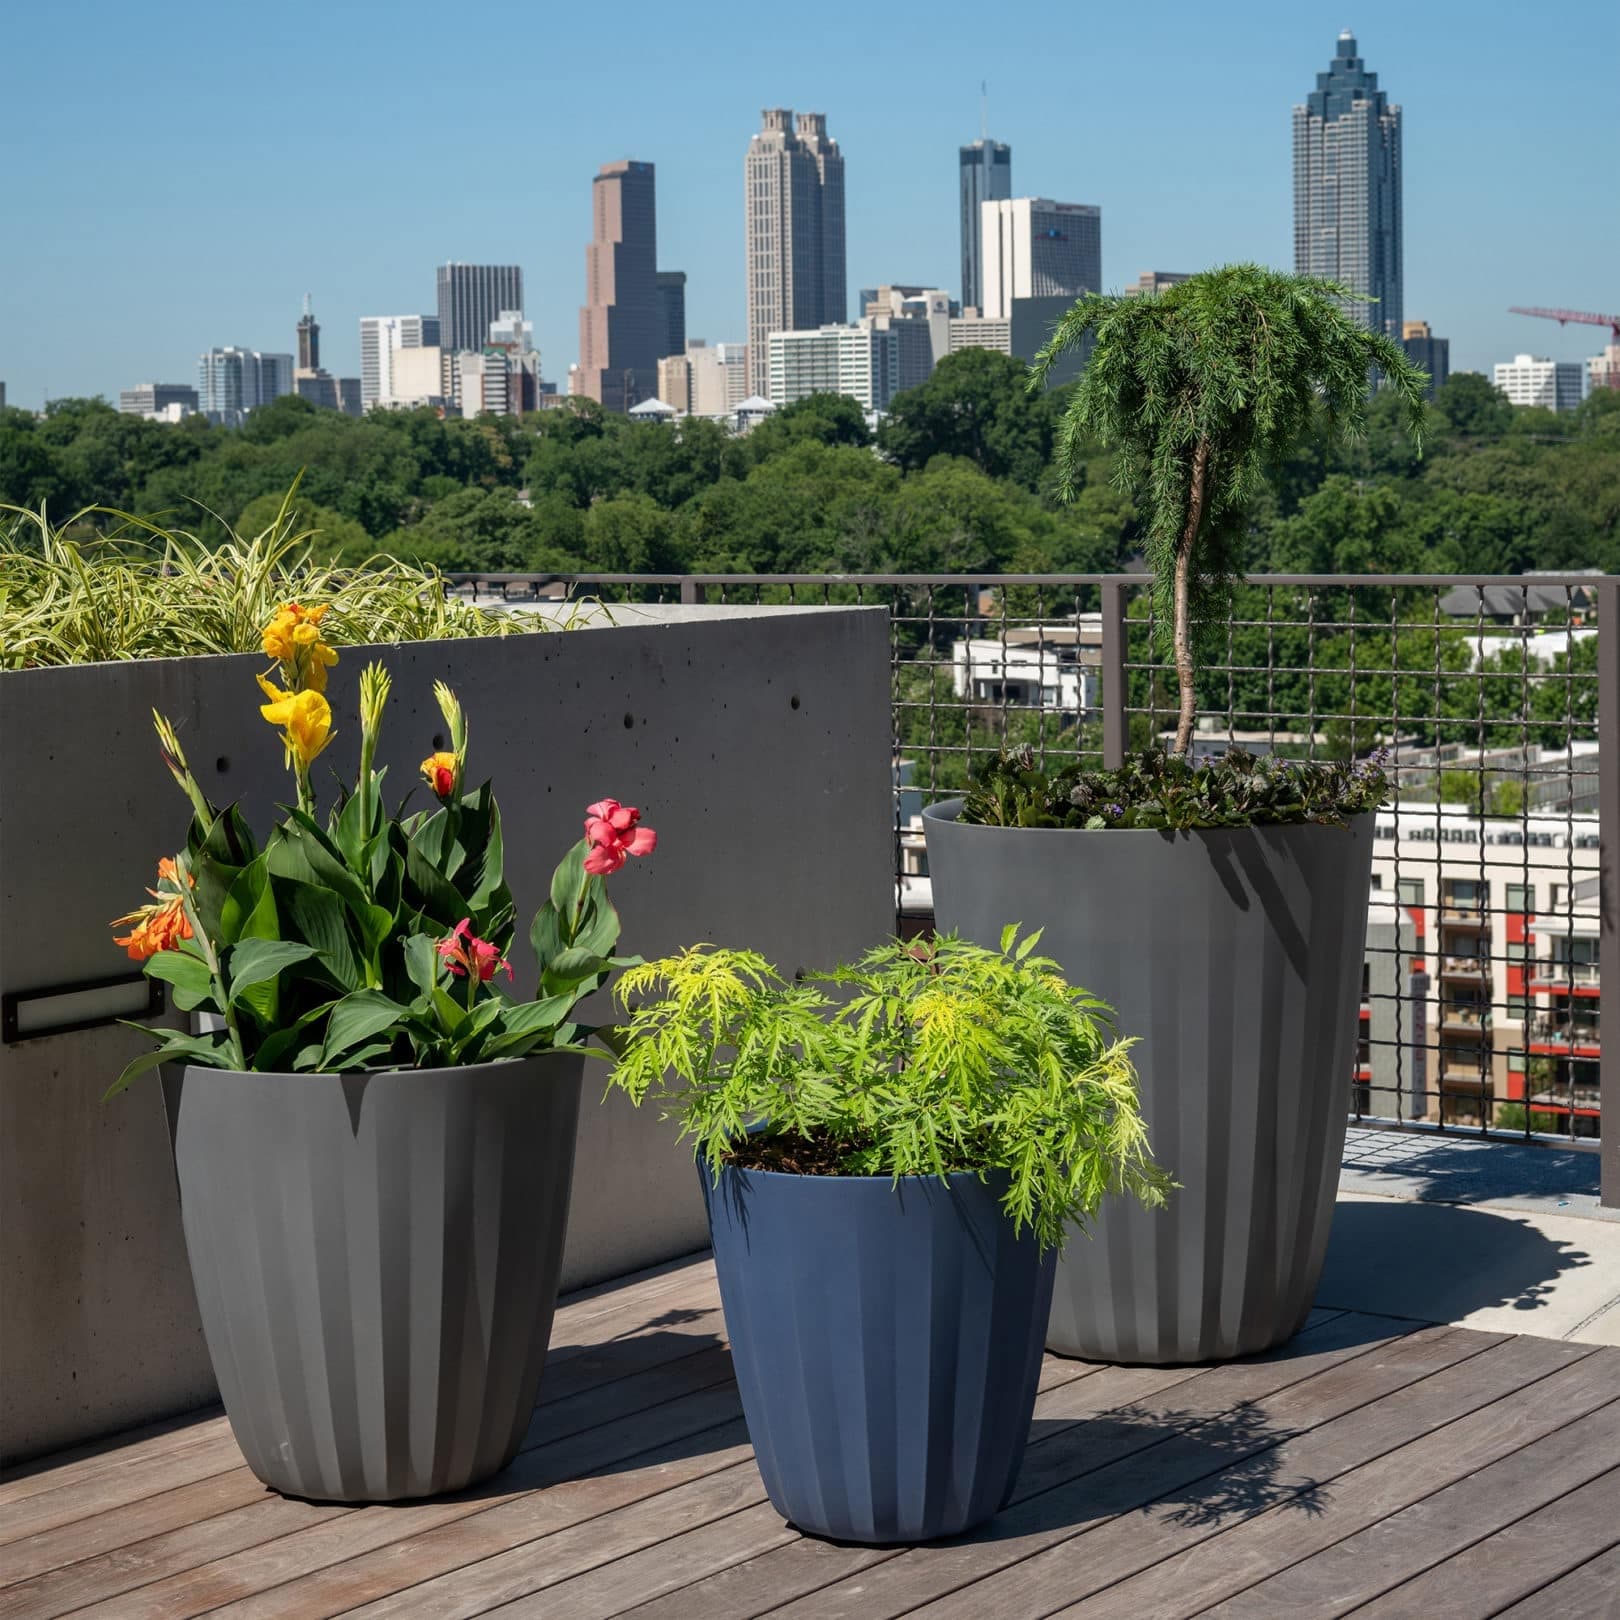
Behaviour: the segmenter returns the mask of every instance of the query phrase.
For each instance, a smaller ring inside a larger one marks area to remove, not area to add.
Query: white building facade
[[[395,396],[394,355],[401,350],[429,348],[437,349],[439,345],[439,319],[430,315],[398,315],[391,316],[363,317],[360,322],[361,365],[361,399],[363,409],[369,410],[381,404],[391,405],[402,402]]]
[[[983,271],[982,317],[1011,318],[1014,299],[1060,297],[1071,300],[1101,288],[1101,230],[1100,207],[1027,197],[983,202],[981,206],[981,247]]]
[[[855,398],[866,412],[884,412],[900,386],[900,344],[895,332],[858,325],[826,325],[813,330],[774,332],[769,335],[768,359],[769,401],[778,408],[817,393],[836,393]]]
[[[1555,411],[1573,410],[1580,404],[1583,393],[1583,369],[1579,362],[1554,361],[1549,358],[1520,353],[1513,361],[1497,363],[1494,368],[1494,385],[1514,406],[1543,408]]]

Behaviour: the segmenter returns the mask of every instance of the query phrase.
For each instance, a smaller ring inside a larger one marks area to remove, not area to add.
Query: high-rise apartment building
[[[1347,30],[1338,36],[1337,52],[1328,70],[1317,75],[1317,88],[1293,112],[1295,272],[1331,279],[1376,302],[1353,304],[1352,311],[1361,323],[1399,342],[1403,324],[1403,295],[1401,107],[1391,103],[1359,56],[1355,39]]]
[[[1592,356],[1587,360],[1588,382],[1591,390],[1609,389],[1620,390],[1620,342],[1610,342],[1599,355]]]
[[[885,411],[900,386],[900,341],[896,333],[865,322],[852,325],[830,324],[814,330],[773,332],[768,338],[768,400],[777,408],[817,393],[845,394],[857,400],[866,412]]]
[[[660,271],[655,275],[662,320],[662,332],[659,352],[660,358],[669,356],[684,357],[686,345],[686,321],[685,290],[687,277],[685,271]]]
[[[1428,323],[1424,321],[1404,321],[1402,327],[1401,342],[1405,354],[1411,362],[1429,374],[1430,380],[1426,396],[1432,399],[1436,390],[1445,384],[1449,376],[1449,339],[1433,336]]]
[[[440,324],[437,315],[402,315],[390,317],[364,317],[360,323],[361,365],[360,391],[363,409],[370,409],[377,405],[395,403],[399,393],[394,384],[395,355],[402,350],[440,347]]]
[[[310,295],[306,293],[302,315],[297,325],[297,369],[301,372],[314,372],[320,368],[319,347],[320,328],[312,313]]]
[[[1047,199],[1021,198],[987,202],[982,205],[983,298],[980,315],[990,318],[1011,318],[1014,299],[1063,298],[1071,301],[1084,293],[1101,290],[1100,210],[1097,206],[1057,202]]]
[[[769,385],[769,341],[774,332],[813,330],[848,320],[845,239],[844,161],[836,142],[827,136],[825,115],[780,108],[763,110],[761,131],[751,138],[745,162],[745,194],[750,387],[764,395]]]
[[[522,269],[517,266],[477,265],[452,262],[437,268],[437,304],[440,345],[451,352],[480,350],[487,339],[489,326],[503,310],[520,310],[524,308]]]
[[[1542,408],[1561,412],[1575,409],[1581,402],[1583,390],[1583,368],[1579,362],[1554,361],[1549,358],[1520,354],[1513,361],[1497,363],[1494,368],[1494,385],[1514,406]]]
[[[218,425],[239,426],[248,412],[294,390],[294,357],[291,353],[273,354],[228,346],[211,349],[198,357],[198,409]]]
[[[686,354],[662,357],[657,364],[657,398],[667,404],[678,417],[692,414],[691,399],[691,366]]]
[[[961,303],[964,310],[982,311],[983,285],[982,206],[985,202],[1011,199],[1011,147],[1003,143],[981,139],[959,149],[959,186],[961,253]]]
[[[732,415],[750,393],[747,344],[724,342],[710,345],[701,340],[688,340],[687,349],[691,391],[690,411],[693,415],[717,418]]]
[[[395,403],[399,391],[394,386],[395,354],[400,350],[430,348],[436,350],[440,347],[440,325],[437,315],[401,315],[390,317],[363,317],[360,324],[361,364],[360,393],[363,409],[370,409],[377,405]]]
[[[120,413],[158,419],[171,420],[199,411],[199,397],[197,389],[188,385],[148,383],[120,391],[118,409]]]
[[[656,393],[657,363],[664,351],[665,320],[656,267],[656,209],[654,164],[624,160],[602,166],[593,180],[593,237],[586,250],[586,303],[580,310],[580,391],[609,409],[622,412]]]

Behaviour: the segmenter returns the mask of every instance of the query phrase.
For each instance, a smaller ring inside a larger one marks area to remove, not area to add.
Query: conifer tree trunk
[[[1178,543],[1175,562],[1173,648],[1180,695],[1179,715],[1174,750],[1177,755],[1185,757],[1189,754],[1196,717],[1195,668],[1192,643],[1190,596],[1190,577],[1199,529],[1203,520],[1209,471],[1211,442],[1204,436],[1196,445],[1191,473],[1187,517]]]

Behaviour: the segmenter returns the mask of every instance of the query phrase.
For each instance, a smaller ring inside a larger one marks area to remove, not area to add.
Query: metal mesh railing
[[[1433,576],[1261,576],[1244,584],[1202,667],[1194,757],[1204,759],[1234,746],[1303,758],[1356,757],[1387,749],[1393,801],[1378,817],[1361,1031],[1346,1101],[1361,1121],[1593,1146],[1600,1140],[1603,1075],[1620,1061],[1604,1055],[1597,1024],[1605,952],[1616,979],[1614,847],[1620,809],[1620,579],[1550,574],[1514,578]],[[1027,744],[1044,763],[1110,763],[1170,736],[1177,708],[1174,676],[1162,652],[1160,615],[1145,576],[594,575],[544,581],[534,576],[482,576],[481,593],[674,602],[881,604],[890,612],[898,902],[903,922],[925,927],[931,910],[920,821],[921,805],[956,793],[1001,746]]]

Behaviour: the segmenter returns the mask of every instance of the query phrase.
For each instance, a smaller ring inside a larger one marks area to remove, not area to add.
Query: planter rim
[[[824,1183],[832,1185],[870,1185],[879,1183],[900,1188],[910,1184],[946,1186],[965,1181],[985,1186],[988,1179],[1007,1175],[1005,1170],[990,1168],[981,1173],[973,1170],[946,1171],[944,1178],[928,1173],[908,1173],[897,1177],[886,1174],[870,1175],[816,1174],[722,1164],[720,1173],[767,1177],[784,1182],[803,1183]],[[708,1166],[699,1156],[696,1161],[700,1174],[709,1179]]]
[[[1207,838],[1220,835],[1230,836],[1249,833],[1294,833],[1303,831],[1340,832],[1375,815],[1375,811],[1359,812],[1347,817],[1342,824],[1306,821],[1283,822],[1200,828],[1112,828],[1010,827],[959,821],[964,800],[959,796],[923,806],[922,820],[957,825],[990,835],[1019,834],[1029,836],[1065,837],[1087,836],[1116,838],[1133,837],[1141,839]]]
[[[361,1080],[376,1081],[393,1079],[475,1075],[553,1058],[585,1057],[585,1052],[572,1049],[546,1049],[519,1057],[507,1057],[476,1063],[434,1068],[405,1068],[345,1071],[270,1071],[240,1070],[187,1062],[173,1066],[189,1073],[292,1083],[300,1082]]]

